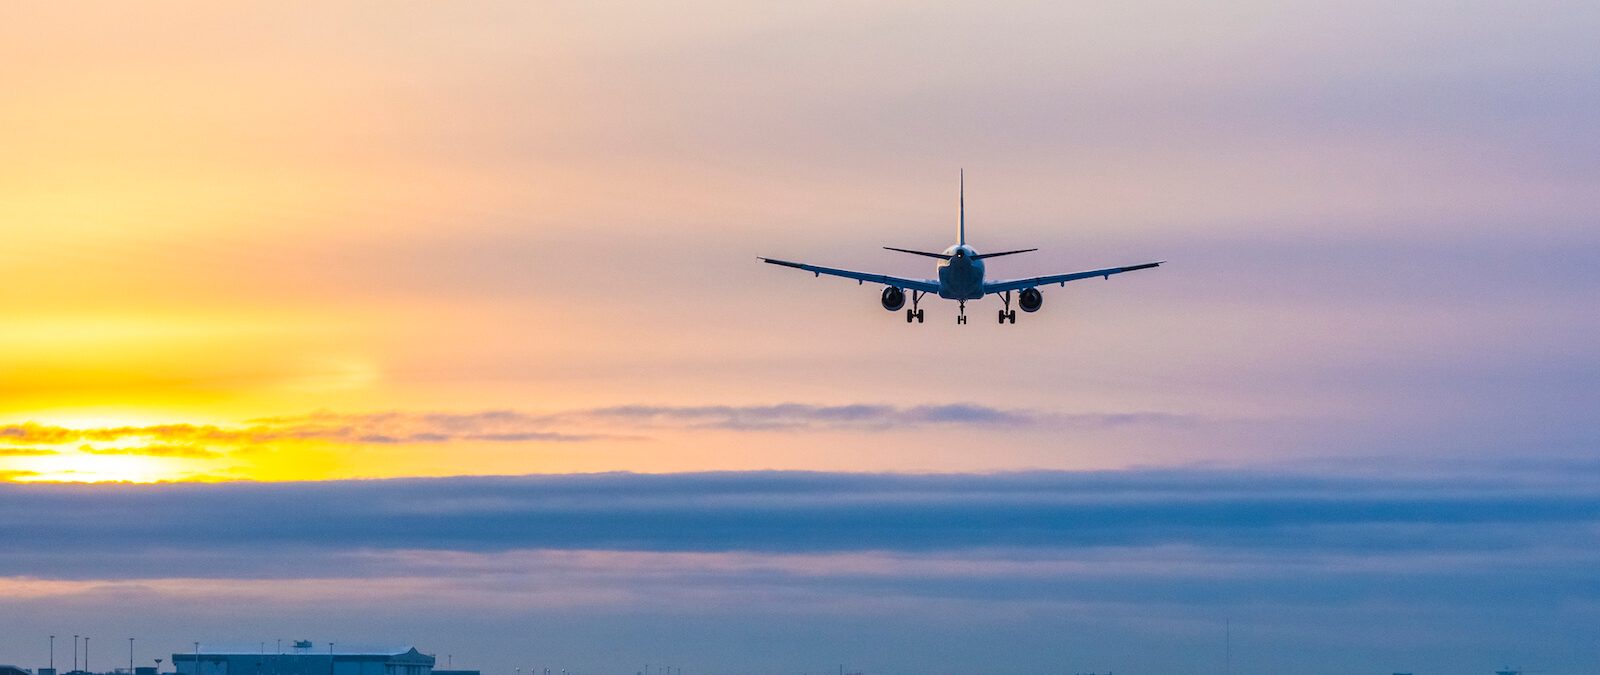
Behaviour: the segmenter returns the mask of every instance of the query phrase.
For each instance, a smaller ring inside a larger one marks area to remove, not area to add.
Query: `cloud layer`
[[[809,469],[830,454],[865,472],[902,468],[880,446],[919,437],[936,444],[926,457],[943,456],[918,470],[993,470],[1071,465],[1073,454],[1051,450],[1041,463],[997,453],[966,452],[972,440],[1035,438],[1121,439],[1191,437],[1209,430],[1263,428],[1286,421],[1215,418],[1152,411],[1069,412],[965,403],[901,405],[866,403],[828,405],[789,403],[750,405],[618,405],[539,412],[498,409],[467,412],[409,411],[350,413],[331,411],[249,419],[237,424],[166,424],[76,426],[27,422],[0,425],[0,468],[33,471],[32,480],[101,481],[226,480],[475,475],[632,470],[663,472],[690,466],[701,470],[791,468]],[[762,453],[748,453],[746,438],[763,436]],[[739,447],[732,454],[707,450],[725,444]],[[121,464],[94,461],[119,456]],[[824,436],[830,439],[825,447],[814,445]]]
[[[14,485],[0,487],[1,537],[50,545],[63,559],[107,547],[121,555],[162,549],[219,551],[254,547],[320,551],[424,549],[456,551],[569,550],[814,553],[865,551],[915,552],[990,549],[1083,550],[1104,547],[1190,546],[1354,555],[1443,550],[1484,551],[1523,545],[1550,531],[1587,527],[1600,518],[1600,492],[1573,475],[1538,475],[1537,480],[1314,478],[1289,474],[1170,470],[1091,473],[1036,472],[990,475],[877,475],[773,472],[663,475],[605,474],[596,475],[132,486]],[[18,562],[13,551],[0,555],[0,574],[38,575],[70,567],[59,560],[41,568]],[[92,573],[128,573],[134,568],[117,561]],[[1562,466],[1577,476],[1595,476],[1593,467]]]
[[[1072,656],[1127,660],[1134,644],[1162,643],[1135,661],[1151,672],[1181,669],[1184,653],[1207,645],[1215,616],[1226,614],[1262,666],[1284,667],[1346,650],[1320,663],[1372,666],[1350,654],[1385,654],[1395,629],[1410,636],[1393,651],[1467,668],[1511,643],[1558,649],[1560,627],[1600,618],[1600,464],[1546,462],[1475,470],[1390,466],[1385,477],[1347,470],[1233,472],[1197,469],[932,475],[763,472],[657,475],[615,474],[276,483],[121,485],[20,484],[0,486],[0,539],[18,544],[0,548],[0,615],[69,617],[75,608],[138,607],[165,626],[154,639],[240,641],[236,607],[248,606],[280,631],[306,625],[379,642],[418,633],[440,651],[525,629],[570,642],[662,631],[695,644],[724,644],[730,634],[806,652],[831,644],[865,660],[873,656],[830,625],[910,653],[937,654],[939,641],[962,646],[950,659],[1067,657],[1044,643],[1007,657],[994,649],[1037,631],[1100,636],[1094,646],[1072,641]],[[695,652],[725,654],[727,667],[763,659],[733,646]],[[27,635],[32,628],[0,619],[6,634]],[[421,623],[384,617],[401,605]]]
[[[1006,409],[967,403],[908,406],[877,404],[827,405],[789,403],[773,405],[662,406],[631,405],[602,407],[538,414],[503,409],[468,413],[428,412],[338,413],[325,411],[302,415],[259,418],[237,427],[185,424],[75,428],[30,422],[0,426],[0,444],[59,444],[80,441],[111,441],[143,439],[171,442],[241,445],[310,440],[356,443],[433,443],[453,441],[580,441],[611,437],[602,434],[568,433],[560,429],[599,424],[632,429],[663,427],[738,431],[877,430],[939,424],[995,425],[1027,425],[1052,417],[1031,411]],[[1052,419],[1074,423],[1112,425],[1178,419],[1157,413],[1057,416]],[[9,449],[7,454],[27,454],[27,449]]]

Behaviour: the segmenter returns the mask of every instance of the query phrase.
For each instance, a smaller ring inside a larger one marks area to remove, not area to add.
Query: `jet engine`
[[[884,309],[891,312],[900,310],[904,305],[906,300],[906,296],[905,292],[898,288],[890,286],[885,288],[881,295],[881,303]]]
[[[1028,288],[1021,291],[1018,300],[1018,306],[1026,312],[1030,313],[1038,311],[1042,305],[1042,294],[1037,288]]]

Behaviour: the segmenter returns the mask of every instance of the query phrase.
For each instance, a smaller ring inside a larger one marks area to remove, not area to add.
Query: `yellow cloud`
[[[196,459],[211,459],[222,457],[222,453],[195,446],[183,445],[141,445],[122,447],[97,447],[85,444],[78,448],[80,452],[96,455],[125,455]]]

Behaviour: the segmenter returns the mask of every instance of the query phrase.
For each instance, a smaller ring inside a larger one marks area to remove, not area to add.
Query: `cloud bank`
[[[900,406],[881,404],[822,405],[786,403],[748,406],[720,405],[694,406],[624,405],[541,413],[495,410],[464,413],[395,411],[374,413],[342,413],[323,411],[302,415],[259,418],[237,426],[174,424],[77,428],[29,422],[0,426],[0,444],[23,446],[135,440],[155,443],[141,448],[79,446],[91,454],[143,454],[180,457],[213,457],[204,445],[232,447],[303,441],[381,444],[476,442],[577,442],[610,439],[638,439],[653,429],[715,430],[736,432],[877,431],[932,426],[973,426],[1109,428],[1139,425],[1176,426],[1192,423],[1192,417],[1156,412],[1069,414],[961,403]],[[50,449],[0,446],[0,456],[20,456],[54,453]]]
[[[63,568],[64,559],[104,549],[132,555],[157,550],[290,549],[300,551],[411,550],[494,552],[521,550],[590,550],[812,554],[860,551],[917,552],[991,549],[1084,550],[1105,547],[1183,546],[1349,555],[1434,551],[1483,551],[1518,547],[1545,533],[1588,527],[1600,521],[1600,490],[1571,476],[1596,476],[1594,468],[1562,464],[1563,476],[1543,473],[1521,480],[1317,478],[1289,474],[1164,470],[1083,473],[1031,472],[988,475],[920,475],[765,472],[655,475],[615,474],[274,483],[127,485],[11,485],[0,487],[1,537],[47,545],[63,559],[35,568],[12,552],[0,553],[0,574],[37,575]],[[92,573],[116,574],[132,569],[118,561]]]
[[[1403,634],[1409,655],[1435,641],[1464,667],[1489,656],[1449,645],[1550,644],[1560,628],[1600,617],[1600,466],[1593,462],[1538,462],[1507,468],[1392,467],[1386,474],[1188,469],[933,475],[778,472],[526,476],[277,483],[117,485],[17,484],[0,486],[0,615],[61,617],[128,606],[156,612],[169,641],[242,638],[214,627],[237,624],[236,607],[251,606],[253,620],[381,639],[407,630],[459,644],[531,630],[554,639],[606,643],[619,635],[671,635],[684,644],[729,639],[730,630],[763,644],[844,645],[860,638],[920,653],[937,653],[941,641],[967,646],[955,658],[979,658],[1018,634],[1102,635],[1100,647],[1075,643],[1073,654],[1126,658],[1130,647],[1157,637],[1166,645],[1150,672],[1177,669],[1222,612],[1281,668],[1359,642],[1371,648]],[[421,624],[384,618],[400,605]],[[32,629],[0,621],[15,636]]]

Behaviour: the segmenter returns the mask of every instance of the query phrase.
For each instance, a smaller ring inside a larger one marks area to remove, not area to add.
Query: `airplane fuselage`
[[[978,258],[975,250],[963,244],[958,244],[943,251],[950,258],[938,262],[936,267],[939,284],[939,296],[946,299],[967,300],[981,299],[984,295],[984,279],[985,269],[984,262]]]

